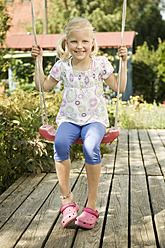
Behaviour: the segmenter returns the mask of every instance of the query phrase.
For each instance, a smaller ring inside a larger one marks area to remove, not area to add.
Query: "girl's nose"
[[[82,42],[78,42],[77,44],[77,48],[82,48]]]

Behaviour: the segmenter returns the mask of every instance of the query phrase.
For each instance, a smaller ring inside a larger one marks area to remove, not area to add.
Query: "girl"
[[[80,18],[75,18],[68,23],[65,32],[65,37],[58,42],[57,50],[57,54],[60,60],[55,63],[50,72],[49,76],[45,78],[42,67],[42,49],[38,46],[32,46],[32,57],[36,58],[38,55],[41,69],[43,86],[45,91],[50,89],[55,86],[61,80],[64,85],[63,98],[61,106],[56,120],[58,125],[54,143],[54,156],[56,169],[60,187],[62,204],[61,211],[63,215],[62,224],[66,228],[74,219],[76,225],[89,229],[93,228],[99,215],[96,209],[97,192],[101,167],[100,144],[106,132],[105,127],[109,126],[108,116],[104,97],[103,86],[103,81],[116,92],[119,78],[113,74],[113,67],[106,57],[102,56],[96,57],[97,51],[97,44],[93,34],[93,27],[86,19]],[[83,151],[85,159],[85,165],[88,183],[88,199],[87,204],[78,218],[77,216],[79,206],[75,203],[73,194],[69,189],[69,176],[71,164],[69,156],[71,145],[81,135],[83,142]],[[119,54],[122,58],[121,79],[121,86],[120,91],[124,92],[126,86],[127,76],[127,49],[123,45],[119,50]],[[36,88],[39,89],[36,67],[35,78]]]

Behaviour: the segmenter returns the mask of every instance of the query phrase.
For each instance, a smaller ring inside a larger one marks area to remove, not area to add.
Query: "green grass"
[[[159,104],[160,105],[153,104],[149,104],[145,102],[141,103],[137,108],[136,106],[139,97],[132,97],[129,102],[124,102],[120,101],[119,103],[118,124],[122,129],[165,129],[165,109],[163,105]],[[108,106],[109,111],[113,112],[115,117],[116,103],[116,99],[112,99],[111,103]]]

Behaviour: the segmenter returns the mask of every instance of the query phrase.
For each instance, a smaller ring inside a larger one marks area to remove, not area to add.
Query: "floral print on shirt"
[[[56,119],[57,125],[59,125],[63,122],[71,122],[81,126],[93,122],[101,122],[104,126],[108,127],[109,123],[107,111],[105,101],[103,87],[103,80],[109,77],[114,70],[111,64],[106,57],[102,56],[95,56],[91,58],[93,61],[92,68],[86,71],[79,71],[73,70],[71,63],[72,58],[65,61],[61,60],[57,61],[50,71],[50,74],[55,80],[63,82],[64,86],[62,103]]]

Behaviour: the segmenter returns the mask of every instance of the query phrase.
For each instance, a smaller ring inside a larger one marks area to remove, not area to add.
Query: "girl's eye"
[[[86,40],[84,40],[83,43],[88,43],[88,41]]]
[[[76,42],[78,41],[75,40],[71,41],[71,43],[78,43]]]

